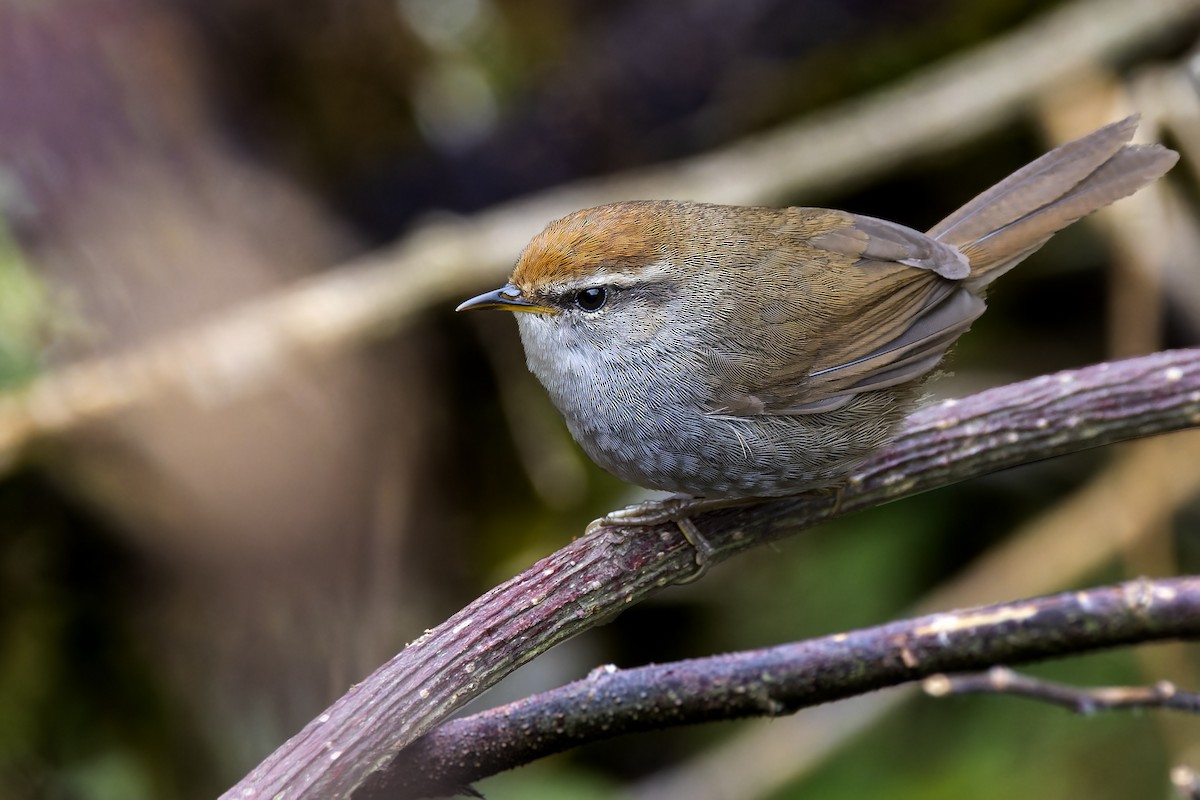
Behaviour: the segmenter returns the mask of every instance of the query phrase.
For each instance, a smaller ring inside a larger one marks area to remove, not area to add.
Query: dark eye
[[[576,306],[586,312],[595,312],[601,309],[605,305],[608,295],[608,291],[606,287],[601,286],[599,287],[590,287],[582,289],[576,292],[573,299]]]

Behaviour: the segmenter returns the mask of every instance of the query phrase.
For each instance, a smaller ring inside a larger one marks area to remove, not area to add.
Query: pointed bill
[[[457,307],[456,311],[475,310],[506,310],[515,312],[538,313],[557,313],[556,309],[539,304],[526,299],[518,288],[511,284],[507,284],[501,288],[481,294],[468,300]]]

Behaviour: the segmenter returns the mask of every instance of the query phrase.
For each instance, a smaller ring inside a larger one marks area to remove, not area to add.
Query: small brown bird
[[[1055,149],[977,197],[924,234],[880,219],[827,209],[736,207],[684,202],[628,201],[579,211],[553,222],[526,246],[506,287],[470,299],[458,308],[515,311],[530,370],[542,381],[578,443],[599,465],[633,484],[705,498],[775,497],[839,483],[858,463],[888,442],[901,418],[914,406],[925,378],[983,310],[987,285],[1044,244],[1056,231],[1160,178],[1177,161],[1177,154],[1158,145],[1129,145],[1138,120],[1133,116]]]

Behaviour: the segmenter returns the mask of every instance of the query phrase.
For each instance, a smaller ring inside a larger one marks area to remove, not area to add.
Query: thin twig
[[[458,707],[537,655],[694,572],[693,551],[675,525],[643,528],[600,528],[531,567],[523,574],[490,591],[415,642],[349,692],[225,794],[226,798],[273,796],[286,789],[292,798],[347,797],[403,748],[430,729]],[[862,465],[837,500],[826,491],[699,515],[694,521],[714,550],[713,561],[797,532],[827,519],[1014,465],[1144,435],[1200,425],[1200,353],[1200,349],[1168,352],[1046,376],[923,409],[910,417],[894,444]]]
[[[1178,710],[1193,713],[1200,712],[1200,694],[1179,691],[1170,681],[1160,681],[1151,686],[1105,687],[1086,689],[1020,674],[1004,666],[995,666],[985,672],[953,675],[941,674],[930,676],[923,681],[922,687],[929,696],[940,697],[961,694],[1001,694],[1018,696],[1057,705],[1082,715],[1090,715],[1100,711],[1156,708]]]

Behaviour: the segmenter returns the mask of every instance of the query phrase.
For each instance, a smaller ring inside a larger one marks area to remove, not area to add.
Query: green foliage
[[[571,766],[568,758],[551,758],[530,766],[498,775],[481,782],[476,788],[487,798],[520,798],[524,800],[605,800],[613,797],[614,786],[594,773]]]
[[[47,309],[47,297],[44,285],[31,271],[12,237],[0,218],[0,387],[13,385],[29,378],[37,369],[40,351],[46,329]]]

